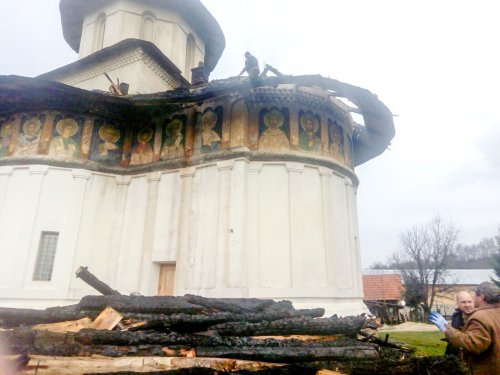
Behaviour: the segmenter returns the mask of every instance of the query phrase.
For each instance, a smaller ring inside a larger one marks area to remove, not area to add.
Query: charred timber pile
[[[157,297],[106,295],[84,297],[77,305],[39,310],[0,308],[0,341],[11,354],[31,357],[54,373],[79,373],[70,363],[74,358],[85,364],[85,373],[92,373],[92,363],[100,361],[99,373],[134,373],[134,358],[142,359],[142,367],[137,367],[137,372],[145,372],[144,358],[154,358],[157,367],[152,366],[150,372],[170,374],[205,373],[209,374],[230,373],[244,374],[315,373],[320,369],[335,369],[344,374],[374,374],[373,368],[384,369],[384,373],[411,374],[416,365],[428,374],[463,373],[453,359],[441,358],[420,360],[411,356],[411,348],[377,339],[363,330],[369,323],[364,316],[322,318],[324,309],[295,310],[290,302],[261,299],[238,299],[206,298],[190,295],[179,297]],[[49,358],[57,358],[67,369],[72,368],[75,372],[63,372],[56,370]],[[127,360],[128,366],[120,371],[117,362]],[[43,368],[37,368],[35,373],[43,375]],[[446,372],[446,368],[453,368],[456,372]]]

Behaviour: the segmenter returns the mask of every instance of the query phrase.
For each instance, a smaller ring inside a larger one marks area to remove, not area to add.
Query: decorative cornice
[[[304,164],[302,163],[291,162],[287,162],[286,165],[287,171],[289,172],[302,173],[304,168]]]
[[[73,178],[76,179],[80,179],[87,180],[91,177],[92,173],[89,171],[81,169],[73,169],[72,174]]]
[[[234,166],[234,159],[230,159],[232,160],[227,160],[221,161],[217,163],[217,168],[219,171],[228,170],[232,170]]]
[[[38,175],[36,174],[44,175],[46,174],[50,167],[46,165],[31,165],[29,168],[30,173],[33,175]]]

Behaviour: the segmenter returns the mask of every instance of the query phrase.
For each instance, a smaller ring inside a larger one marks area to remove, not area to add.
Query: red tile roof
[[[386,301],[401,300],[403,291],[401,276],[396,274],[391,275],[362,275],[363,280],[364,300],[371,301]]]

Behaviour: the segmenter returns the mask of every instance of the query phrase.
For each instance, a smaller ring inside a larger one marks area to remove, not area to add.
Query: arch
[[[99,50],[103,48],[104,40],[106,25],[106,15],[103,13],[101,13],[97,16],[95,24],[94,45],[94,52]]]
[[[194,68],[195,48],[196,42],[194,37],[191,33],[187,35],[186,46],[186,54],[185,71],[185,75],[188,80],[192,79],[191,78],[191,69]]]
[[[156,18],[153,12],[144,12],[142,16],[141,30],[140,34],[140,38],[144,40],[149,41],[154,43],[155,38],[156,22]]]

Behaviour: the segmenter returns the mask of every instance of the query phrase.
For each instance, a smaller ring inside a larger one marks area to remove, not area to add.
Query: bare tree
[[[497,279],[493,278],[492,279],[492,280],[496,285],[500,287],[500,227],[499,229],[499,233],[495,238],[496,244],[496,248],[497,252],[496,253],[493,257],[493,262],[492,260],[493,266],[494,271]]]
[[[393,266],[400,270],[405,286],[405,299],[410,306],[422,307],[425,321],[433,306],[438,284],[443,284],[443,277],[450,257],[453,253],[457,240],[459,231],[452,222],[445,222],[437,215],[428,224],[421,226],[416,226],[401,235],[399,251],[393,255]]]

